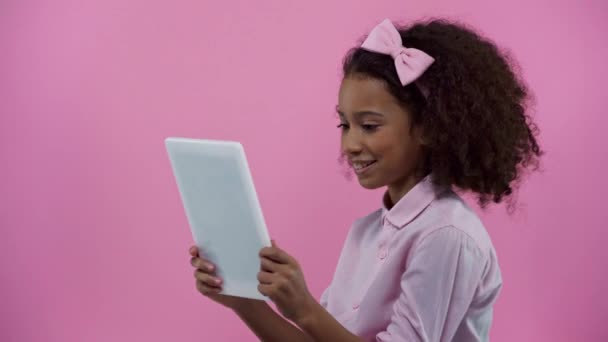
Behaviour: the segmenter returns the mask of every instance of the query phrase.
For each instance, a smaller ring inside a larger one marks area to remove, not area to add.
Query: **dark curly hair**
[[[470,191],[476,193],[478,204],[484,209],[490,201],[498,204],[507,196],[510,210],[514,202],[510,196],[519,183],[523,172],[527,169],[538,169],[540,156],[543,154],[536,139],[538,129],[527,112],[531,101],[530,92],[515,72],[518,68],[515,61],[493,43],[462,23],[451,22],[446,19],[432,19],[416,22],[408,26],[398,28],[405,47],[421,49],[436,60],[415,83],[402,86],[398,78],[392,57],[355,47],[348,52],[343,61],[343,78],[356,75],[383,80],[391,93],[411,113],[413,125],[422,126],[425,154],[420,171],[424,174],[432,174],[435,185],[448,186],[457,191]],[[425,89],[426,98],[419,89]]]

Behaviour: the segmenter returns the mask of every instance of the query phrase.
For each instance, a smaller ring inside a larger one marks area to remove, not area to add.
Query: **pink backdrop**
[[[608,9],[605,1],[438,1],[207,1],[91,0],[85,1],[1,1],[0,6],[0,341],[254,341],[254,337],[235,315],[203,298],[195,290],[187,249],[192,240],[163,144],[166,135],[241,140],[245,146],[271,235],[302,263],[310,290],[318,297],[332,275],[342,242],[352,220],[379,207],[381,192],[361,190],[355,181],[346,181],[337,162],[339,137],[333,110],[337,97],[340,58],[347,48],[382,18],[409,20],[425,15],[450,15],[473,24],[514,53],[537,97],[536,113],[546,151],[542,172],[531,177],[520,193],[521,212],[510,218],[501,206],[482,214],[499,253],[505,281],[504,290],[496,307],[492,341],[606,341],[608,259],[605,194],[608,189],[605,173],[608,157],[605,151],[606,101]]]

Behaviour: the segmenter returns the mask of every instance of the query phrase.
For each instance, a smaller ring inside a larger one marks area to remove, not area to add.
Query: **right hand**
[[[218,303],[234,310],[239,310],[254,303],[264,301],[247,298],[225,295],[218,293],[221,292],[223,280],[216,276],[216,267],[209,261],[199,257],[199,252],[197,246],[192,246],[189,250],[191,257],[191,264],[195,269],[194,275],[196,280],[196,288],[200,293]]]

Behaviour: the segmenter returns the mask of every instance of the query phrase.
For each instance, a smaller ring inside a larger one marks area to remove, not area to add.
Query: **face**
[[[388,90],[383,81],[358,75],[354,75],[346,78],[342,81],[339,93],[339,102],[337,109],[340,120],[340,126],[342,130],[341,145],[342,150],[358,178],[359,183],[365,188],[373,189],[388,185],[390,191],[398,192],[405,187],[411,187],[417,182],[414,172],[422,156],[421,141],[421,131],[417,128],[410,129],[411,123],[409,112],[399,104],[397,100]]]

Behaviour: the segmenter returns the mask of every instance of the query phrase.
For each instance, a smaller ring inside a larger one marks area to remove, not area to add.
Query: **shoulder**
[[[494,248],[490,237],[483,223],[479,217],[458,195],[450,190],[432,202],[417,220],[422,224],[423,228],[419,237],[419,242],[428,241],[435,239],[441,239],[443,243],[451,243],[466,244],[470,247],[478,250],[482,254],[487,256],[493,253]]]

